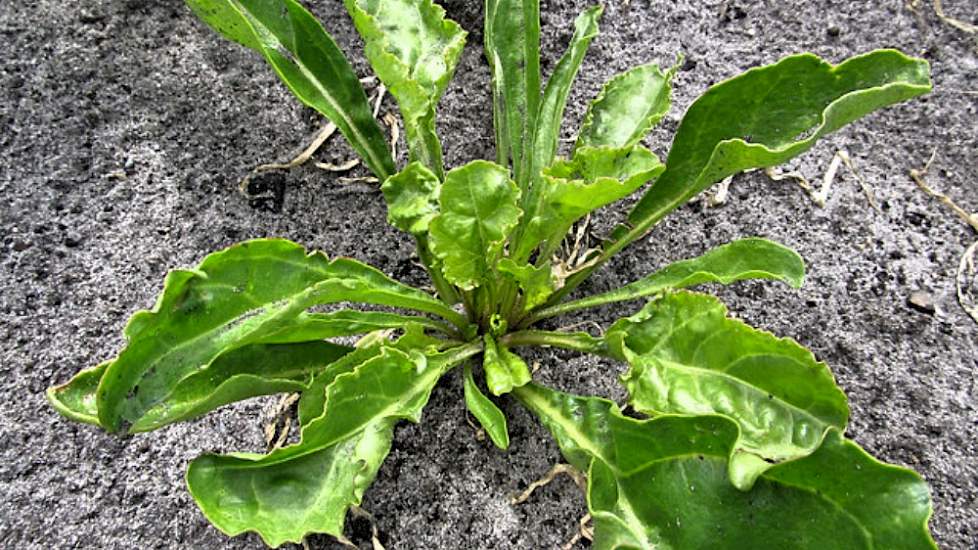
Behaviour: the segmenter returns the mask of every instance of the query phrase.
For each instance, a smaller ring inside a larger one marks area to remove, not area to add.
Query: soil
[[[45,404],[43,389],[116,354],[122,344],[121,330],[132,311],[151,306],[168,268],[194,265],[207,253],[247,238],[279,235],[334,255],[351,255],[409,283],[423,284],[409,239],[385,225],[385,208],[375,185],[339,183],[337,177],[307,167],[259,181],[278,197],[252,204],[238,193],[237,182],[257,163],[284,159],[322,125],[322,119],[293,100],[257,55],[226,42],[200,24],[178,0],[0,2],[0,289],[0,503],[0,546],[11,548],[261,548],[256,535],[228,539],[205,521],[186,491],[182,477],[189,460],[204,451],[260,450],[262,426],[277,399],[252,400],[159,432],[122,439],[67,421]],[[808,50],[834,61],[876,48],[896,47],[932,62],[935,93],[868,117],[830,137],[788,167],[819,179],[838,150],[847,151],[881,207],[873,211],[852,175],[843,168],[824,208],[790,182],[774,182],[758,172],[735,177],[726,205],[710,208],[701,200],[682,208],[580,290],[589,293],[640,277],[657,267],[739,237],[758,234],[794,246],[807,260],[810,276],[801,292],[765,282],[714,289],[743,320],[798,340],[831,365],[853,408],[848,435],[883,460],[913,468],[927,478],[935,504],[930,527],[941,548],[978,548],[978,327],[955,302],[954,278],[960,256],[977,235],[950,212],[918,190],[907,174],[935,154],[927,179],[970,211],[978,210],[978,45],[975,37],[939,21],[927,0],[911,11],[904,1],[611,0],[569,103],[566,138],[576,129],[586,102],[612,74],[643,62],[672,63],[680,52],[687,56],[675,84],[675,109],[647,141],[663,157],[682,112],[710,84],[791,53]],[[438,384],[421,424],[399,426],[392,452],[364,501],[387,548],[557,548],[573,536],[586,505],[572,481],[562,477],[515,508],[507,500],[561,459],[548,434],[512,401],[502,403],[511,420],[513,448],[504,453],[477,439],[465,416],[459,375],[454,373]],[[445,0],[444,6],[471,34],[456,78],[441,104],[439,123],[450,165],[493,156],[488,73],[481,51],[481,1]],[[562,389],[620,397],[616,363],[546,350],[535,355],[541,379]],[[544,1],[545,71],[551,71],[585,1]],[[337,0],[312,5],[364,76],[368,74],[358,38]],[[944,0],[945,13],[975,24],[977,14],[969,0]],[[609,323],[626,309],[619,306],[561,321]],[[362,545],[370,545],[367,521],[353,520],[347,534]],[[343,161],[350,151],[336,138],[321,159]],[[332,540],[313,537],[311,548],[334,548]],[[597,229],[607,228],[620,210],[607,211]]]

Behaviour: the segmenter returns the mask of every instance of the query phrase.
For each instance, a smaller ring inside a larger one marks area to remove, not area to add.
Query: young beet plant
[[[411,160],[399,173],[355,72],[324,28],[296,0],[187,0],[194,13],[226,37],[262,53],[292,92],[335,124],[382,184],[391,224],[413,236],[438,296],[401,284],[362,262],[310,252],[287,240],[254,240],[211,254],[195,269],[171,271],[155,309],[136,313],[125,328],[126,348],[114,359],[79,373],[47,396],[64,416],[114,432],[143,432],[193,418],[236,400],[283,392],[299,392],[300,441],[263,454],[202,455],[189,465],[188,489],[208,519],[229,536],[254,530],[271,546],[300,541],[313,532],[341,537],[347,510],[358,504],[389,451],[396,423],[405,419],[417,422],[435,384],[454,367],[461,367],[466,405],[498,448],[509,446],[506,417],[476,380],[472,365],[481,361],[484,385],[493,396],[512,395],[551,431],[568,463],[587,475],[587,500],[596,548],[875,548],[934,548],[927,524],[931,511],[927,487],[914,472],[878,462],[845,437],[848,404],[827,367],[796,342],[755,329],[731,317],[717,298],[684,290],[694,285],[766,278],[799,287],[805,271],[799,255],[785,247],[759,238],[740,239],[606,293],[566,300],[589,275],[671,212],[716,182],[747,169],[777,165],[809,149],[816,140],[871,111],[929,91],[929,66],[895,51],[876,51],[832,65],[810,54],[794,55],[713,86],[688,108],[664,164],[640,142],[669,109],[673,70],[643,65],[611,79],[590,106],[568,158],[556,157],[565,102],[603,10],[594,6],[578,16],[572,40],[544,87],[540,70],[539,0],[486,0],[485,51],[491,67],[497,157],[445,170],[434,110],[453,73],[467,34],[430,0],[345,0],[374,70],[399,103]],[[567,394],[539,385],[517,350],[530,346],[552,346],[614,358],[631,366],[622,378],[634,416],[607,399]],[[603,246],[572,259],[560,256],[565,238],[589,213],[645,188],[649,188]],[[602,336],[537,328],[539,322],[595,306],[641,299],[647,302],[637,313],[614,322]],[[322,306],[343,302],[385,306],[387,311],[326,310]],[[364,334],[353,348],[329,341]]]

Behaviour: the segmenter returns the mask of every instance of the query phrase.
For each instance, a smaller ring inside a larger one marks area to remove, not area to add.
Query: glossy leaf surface
[[[443,174],[442,149],[435,130],[435,109],[453,74],[465,43],[466,33],[454,22],[445,18],[445,11],[431,0],[343,0],[366,44],[366,54],[375,71],[397,100],[405,125],[411,160],[420,162],[440,178]]]
[[[548,81],[542,98],[533,141],[533,147],[528,176],[532,181],[523,196],[522,208],[527,214],[527,220],[533,220],[539,200],[540,190],[537,184],[539,174],[552,163],[557,152],[557,146],[566,105],[567,98],[591,41],[599,34],[598,22],[603,12],[602,5],[595,5],[582,12],[575,21],[575,31],[565,53],[558,62]]]
[[[661,293],[668,290],[682,289],[706,283],[730,284],[739,281],[753,279],[779,280],[797,289],[803,284],[805,268],[802,258],[793,250],[782,245],[760,238],[746,238],[717,247],[699,257],[673,263],[647,277],[608,292],[564,303],[542,310],[533,316],[538,320],[586,308],[622,301],[632,300]]]
[[[463,377],[464,391],[464,397],[467,409],[477,420],[488,435],[493,444],[500,449],[505,450],[509,448],[509,437],[506,418],[503,412],[489,398],[485,396],[476,384],[472,371],[471,366],[467,364],[464,369]]]
[[[521,212],[517,205],[519,190],[509,177],[509,171],[496,164],[484,161],[475,161],[448,172],[439,197],[440,213],[430,223],[430,244],[433,252],[443,263],[443,271],[447,280],[464,289],[470,290],[479,286],[486,281],[507,237],[519,220]]]
[[[526,258],[539,243],[546,242],[550,245],[544,251],[551,251],[563,238],[573,223],[595,210],[626,197],[660,174],[665,168],[654,154],[644,147],[616,148],[603,147],[597,148],[587,146],[578,149],[571,160],[559,160],[544,171],[541,178],[535,183],[540,201],[535,210],[534,218],[528,222],[515,256],[519,258]]]
[[[511,278],[517,282],[522,294],[522,310],[527,311],[544,303],[553,294],[556,285],[549,260],[540,266],[536,267],[529,264],[518,264],[510,258],[503,258],[497,263],[497,268],[500,273]]]
[[[485,371],[487,387],[492,395],[499,396],[508,393],[514,388],[522,386],[530,382],[531,374],[528,366],[523,359],[511,351],[504,345],[500,345],[489,335],[484,336],[485,346],[483,357],[483,366]]]
[[[881,50],[854,57],[834,66],[812,54],[803,54],[787,57],[772,65],[756,68],[712,87],[689,108],[679,127],[667,160],[667,170],[630,213],[628,221],[636,227],[647,227],[712,184],[746,169],[778,165],[811,148],[819,138],[877,109],[915,97],[930,90],[929,67],[925,61],[908,57],[894,50]]]
[[[347,508],[359,503],[366,488],[374,478],[390,448],[394,425],[402,419],[417,422],[435,384],[448,368],[479,351],[478,347],[469,346],[433,356],[387,348],[348,373],[339,375],[326,387],[325,412],[304,425],[300,443],[279,449],[267,455],[239,454],[225,456],[205,455],[191,462],[186,478],[191,493],[209,520],[230,536],[254,530],[272,547],[288,542],[300,543],[307,534],[322,532],[341,537]]]
[[[629,362],[632,368],[621,378],[629,392],[629,404],[638,411],[648,414],[722,414],[736,421],[741,431],[730,465],[731,480],[739,488],[748,488],[759,474],[774,464],[810,454],[819,446],[824,435],[830,428],[845,429],[849,412],[845,396],[836,385],[827,366],[816,360],[811,352],[787,338],[779,338],[727,317],[726,308],[714,297],[682,291],[651,302],[636,315],[619,321],[609,330],[606,338],[613,353]]]
[[[484,16],[484,38],[486,57],[491,68],[497,151],[497,162],[503,166],[511,165],[517,181],[524,190],[529,177],[529,158],[532,153],[533,134],[541,100],[540,45],[540,11],[539,0],[486,0]]]
[[[460,315],[426,293],[398,283],[373,268],[348,259],[329,260],[320,253],[308,254],[300,245],[282,240],[257,240],[243,243],[210,255],[194,270],[174,270],[167,276],[162,294],[153,311],[142,311],[132,316],[125,330],[127,345],[120,355],[106,367],[97,389],[97,406],[100,426],[112,432],[136,422],[149,410],[166,399],[181,380],[205,368],[221,354],[252,344],[296,342],[299,334],[310,340],[362,331],[365,327],[357,323],[391,322],[390,314],[368,315],[361,319],[352,319],[348,313],[306,315],[306,310],[313,306],[348,301],[356,301],[442,314],[459,323],[465,322]]]
[[[677,67],[663,73],[655,63],[636,67],[618,75],[605,84],[602,90],[589,107],[579,134],[576,147],[601,146],[624,148],[632,147],[640,142],[668,111],[671,105],[671,81]]]
[[[364,90],[346,57],[320,23],[295,0],[185,0],[191,9],[205,22],[226,37],[263,54],[282,80],[303,103],[317,110],[333,122],[375,175],[382,180],[394,173],[394,162],[388,149],[385,136],[374,118]]]
[[[440,182],[436,175],[419,162],[413,162],[402,171],[386,180],[381,186],[388,208],[388,222],[401,230],[417,236],[427,233],[430,222],[438,213],[438,198],[440,190]]]
[[[819,450],[806,458],[776,466],[763,475],[749,492],[739,491],[728,482],[726,460],[737,438],[737,426],[726,418],[715,416],[684,417],[667,415],[647,421],[625,417],[614,403],[608,400],[564,394],[531,384],[515,391],[515,395],[534,412],[555,437],[566,460],[588,474],[588,505],[595,527],[593,547],[599,549],[721,548],[842,550],[863,549],[935,549],[926,526],[931,510],[926,485],[914,472],[880,463],[832,429]]]

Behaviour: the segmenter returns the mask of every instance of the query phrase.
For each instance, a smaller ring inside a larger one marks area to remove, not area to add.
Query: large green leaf
[[[595,5],[581,13],[575,21],[575,31],[567,50],[558,63],[549,79],[541,101],[539,114],[536,123],[528,176],[532,180],[528,188],[524,193],[522,206],[529,220],[533,218],[540,194],[537,182],[539,173],[551,164],[555,156],[568,95],[589,46],[598,33],[598,22],[603,12],[602,5]]]
[[[437,176],[419,162],[412,162],[402,171],[386,180],[381,186],[388,208],[388,221],[400,230],[419,236],[427,233],[430,222],[438,213],[438,198],[441,184]]]
[[[434,355],[425,355],[417,351],[407,353],[389,347],[351,371],[337,376],[325,389],[325,412],[304,425],[299,443],[279,449],[267,455],[241,453],[227,456],[205,455],[193,460],[187,474],[188,488],[206,517],[222,531],[232,536],[248,531],[257,532],[268,545],[277,546],[289,542],[299,543],[308,534],[323,533],[341,537],[347,507],[358,504],[390,449],[394,425],[402,419],[417,422],[435,384],[448,368],[479,352],[479,347],[470,345]]]
[[[729,176],[750,168],[774,166],[806,151],[821,137],[875,110],[928,92],[931,88],[928,64],[925,60],[910,58],[895,50],[880,50],[851,58],[835,66],[809,53],[787,57],[772,65],[756,68],[712,87],[690,107],[680,125],[666,163],[667,169],[629,214],[629,223],[616,229],[596,262],[570,277],[564,287],[551,299],[552,303],[570,293],[595,270],[630,243],[639,238],[666,215],[709,186]]]
[[[629,405],[645,414],[722,414],[736,421],[741,431],[730,465],[731,481],[740,488],[749,487],[760,473],[777,463],[807,455],[818,447],[825,433],[832,428],[845,429],[848,413],[845,395],[835,384],[828,367],[815,359],[811,352],[789,339],[781,339],[726,316],[726,308],[714,297],[682,291],[651,302],[639,313],[614,324],[606,336],[611,351],[632,365],[622,379],[629,393]]]
[[[806,458],[776,466],[763,475],[749,492],[739,491],[728,482],[725,461],[737,438],[737,426],[726,418],[715,416],[684,417],[667,415],[648,421],[625,417],[614,403],[603,399],[567,395],[530,384],[513,393],[538,416],[555,437],[566,460],[588,474],[588,507],[595,526],[593,547],[599,549],[730,548],[760,550],[796,549],[801,550],[911,550],[936,548],[926,526],[931,510],[926,484],[914,472],[878,462],[832,429],[819,450]]]
[[[608,292],[558,304],[538,311],[532,317],[532,322],[578,310],[615,302],[631,300],[661,293],[670,290],[681,289],[705,283],[729,284],[738,281],[752,279],[762,279],[779,280],[796,288],[800,287],[804,279],[805,269],[802,258],[792,249],[761,238],[746,238],[717,247],[699,257],[673,263],[647,277]]]
[[[309,254],[297,244],[282,240],[258,240],[246,242],[209,256],[194,270],[175,270],[167,276],[162,294],[154,310],[135,313],[124,330],[128,345],[116,359],[106,366],[97,388],[96,397],[99,425],[112,432],[136,422],[149,410],[166,399],[181,380],[205,368],[220,355],[251,344],[296,342],[300,338],[311,340],[372,330],[379,326],[393,326],[419,318],[383,314],[306,314],[306,310],[316,305],[352,301],[407,308],[442,315],[460,324],[466,323],[463,317],[426,293],[396,282],[374,269],[349,259],[328,260],[322,253]],[[92,376],[87,373],[79,383],[90,385]]]
[[[535,247],[542,242],[546,243],[539,261],[549,260],[550,253],[557,247],[573,224],[594,210],[615,202],[629,195],[662,172],[665,168],[654,154],[644,147],[638,146],[624,148],[596,147],[585,146],[577,150],[571,160],[559,160],[543,171],[542,177],[535,182],[539,201],[532,219],[527,222],[514,256],[521,259],[529,257]]]
[[[503,166],[511,165],[520,189],[525,191],[529,176],[529,160],[532,153],[533,136],[541,98],[540,47],[540,11],[539,0],[486,0],[484,15],[484,40],[486,56],[492,71],[492,81],[497,151],[497,162]]]
[[[452,170],[447,174],[439,196],[440,213],[430,222],[430,244],[433,252],[443,263],[443,271],[447,280],[464,289],[469,290],[478,287],[490,277],[492,267],[499,256],[506,238],[519,221],[521,212],[517,205],[519,193],[515,183],[510,180],[508,170],[491,162],[473,161],[466,165]]]
[[[667,160],[667,169],[629,215],[629,222],[638,228],[649,227],[674,209],[714,183],[746,169],[778,165],[811,148],[818,139],[875,110],[928,92],[931,88],[928,62],[908,57],[896,50],[882,50],[850,58],[836,67],[810,53],[787,57],[772,65],[757,68],[712,87],[689,108],[679,127]]]
[[[443,176],[442,149],[435,130],[435,109],[452,76],[464,46],[466,34],[456,23],[445,18],[444,10],[430,0],[343,0],[358,30],[366,42],[366,54],[378,76],[390,90],[398,102],[405,125],[411,160],[420,162],[439,177]]]
[[[375,175],[382,180],[394,173],[394,164],[383,133],[373,116],[366,95],[346,57],[320,23],[295,0],[185,0],[191,9],[206,23],[229,39],[262,53],[281,79],[302,102],[320,112],[333,122]]]
[[[593,146],[602,146],[625,148],[638,144],[668,111],[671,105],[671,81],[678,66],[664,73],[655,63],[636,67],[618,75],[609,81],[590,105],[578,136],[576,147]]]
[[[463,372],[464,396],[467,409],[478,421],[488,435],[495,446],[503,450],[507,449],[509,445],[509,437],[506,418],[503,412],[487,397],[481,391],[476,384],[470,364],[466,364]]]

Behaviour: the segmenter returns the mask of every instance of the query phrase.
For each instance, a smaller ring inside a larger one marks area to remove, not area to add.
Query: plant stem
[[[449,305],[453,305],[459,302],[459,297],[454,287],[446,280],[441,272],[437,267],[435,259],[430,252],[426,235],[416,235],[417,251],[418,255],[428,274],[438,294],[442,301]]]
[[[609,352],[603,340],[594,337],[584,332],[574,333],[532,330],[528,330],[510,333],[500,339],[499,343],[507,347],[536,346],[549,346],[605,356],[609,356]]]

